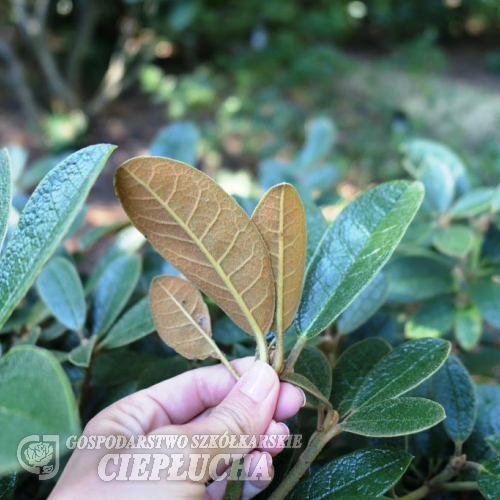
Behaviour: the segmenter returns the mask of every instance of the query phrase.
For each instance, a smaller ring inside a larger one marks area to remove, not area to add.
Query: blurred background
[[[348,199],[371,183],[405,176],[399,148],[407,139],[424,138],[440,142],[457,152],[467,166],[472,184],[497,184],[500,177],[500,139],[498,132],[500,113],[500,3],[496,0],[286,0],[106,0],[0,0],[0,145],[9,147],[19,173],[21,190],[29,191],[58,160],[81,146],[106,141],[120,146],[94,190],[91,199],[95,206],[113,206],[112,174],[117,164],[133,156],[150,153],[174,157],[192,163],[212,175],[232,194],[249,199],[280,180],[292,181],[304,196],[314,198],[318,205],[328,206],[338,196]]]

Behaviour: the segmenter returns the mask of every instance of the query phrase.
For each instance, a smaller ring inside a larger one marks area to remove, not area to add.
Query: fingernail
[[[273,465],[272,461],[272,457],[269,453],[265,452],[262,453],[266,456],[266,460],[269,471]]]
[[[276,373],[269,365],[259,360],[254,363],[249,371],[245,373],[241,379],[240,386],[240,390],[254,401],[258,403],[263,402],[277,383]]]
[[[303,398],[303,402],[301,406],[302,409],[306,404],[307,400],[305,392],[301,389],[299,388],[300,392],[301,391]]]

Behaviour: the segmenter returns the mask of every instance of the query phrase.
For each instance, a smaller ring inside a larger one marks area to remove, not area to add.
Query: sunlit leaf
[[[500,457],[495,457],[482,464],[478,474],[478,483],[480,491],[487,500],[498,500],[500,497]]]
[[[303,205],[295,189],[290,184],[282,184],[272,188],[266,193],[253,213],[252,219],[265,241],[270,253],[272,266],[276,289],[276,308],[275,319],[271,328],[280,338],[293,321],[301,298],[306,257],[306,223]]]
[[[118,196],[125,210],[135,225],[165,258],[218,304],[242,329],[257,336],[260,340],[262,356],[263,332],[267,332],[273,320],[274,310],[274,284],[269,252],[258,230],[240,206],[209,177],[188,165],[173,160],[151,157],[140,157],[127,162],[118,169],[115,178],[115,185]]]
[[[12,199],[11,163],[7,149],[2,149],[0,152],[0,254],[2,249],[3,243],[8,225]]]
[[[475,348],[481,338],[482,330],[482,320],[480,311],[474,306],[467,307],[469,308],[460,309],[456,312],[455,325],[455,337],[460,346],[464,350],[469,351]]]

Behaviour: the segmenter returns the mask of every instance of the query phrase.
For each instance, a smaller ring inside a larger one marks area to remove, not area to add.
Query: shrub
[[[229,360],[252,353],[272,364],[282,379],[301,387],[307,394],[307,407],[288,423],[293,433],[302,433],[306,445],[298,457],[286,449],[275,462],[276,479],[263,496],[273,498],[380,497],[391,489],[401,499],[416,499],[443,492],[448,495],[480,491],[488,500],[499,496],[500,391],[494,383],[498,362],[496,300],[497,189],[470,189],[464,164],[445,146],[416,139],[403,145],[403,163],[415,180],[392,181],[373,187],[350,202],[329,225],[315,203],[325,201],[324,193],[310,195],[293,172],[309,157],[309,165],[322,165],[321,142],[307,148],[282,170],[297,187],[284,183],[269,187],[250,217],[222,188],[200,171],[174,159],[143,157],[129,160],[116,171],[116,193],[137,230],[126,221],[85,229],[78,220],[87,194],[113,148],[106,145],[92,146],[73,154],[48,171],[24,206],[16,229],[10,232],[0,260],[0,339],[4,354],[0,357],[0,467],[2,494],[13,495],[18,475],[16,448],[21,439],[32,433],[74,435],[100,409],[123,396],[197,366],[218,360],[230,368]],[[5,233],[12,195],[12,172],[7,151],[0,155],[0,235]],[[189,324],[166,330],[160,313],[191,317]],[[166,144],[179,156],[192,154],[172,139],[171,129]],[[310,142],[317,131],[333,130],[321,119],[310,129]],[[90,259],[96,262],[88,272],[78,272]],[[98,260],[93,259],[95,247],[106,247]],[[19,481],[18,493],[28,488],[29,480]],[[77,245],[63,242],[76,236]]]

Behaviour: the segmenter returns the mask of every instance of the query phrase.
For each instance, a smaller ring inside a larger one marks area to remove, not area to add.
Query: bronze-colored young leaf
[[[306,257],[306,223],[304,207],[298,193],[292,185],[284,183],[271,188],[264,196],[253,213],[252,219],[262,235],[270,252],[272,266],[276,287],[276,312],[272,330],[281,335],[290,325],[294,318],[301,298]]]
[[[261,356],[265,356],[265,343],[263,335],[271,326],[274,310],[274,290],[270,256],[264,241],[254,224],[236,202],[209,177],[201,172],[181,162],[159,157],[139,157],[128,161],[118,168],[115,177],[115,189],[124,208],[133,223],[150,241],[161,254],[221,307],[243,330],[256,336]]]
[[[150,290],[150,303],[154,321],[157,331],[164,342],[183,356],[189,359],[205,359],[211,356],[218,357],[214,349],[214,343],[212,339],[211,324],[208,309],[199,291],[192,285],[184,279],[173,276],[158,276],[153,280]]]

